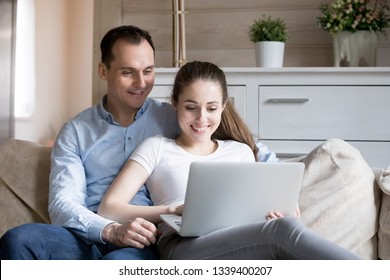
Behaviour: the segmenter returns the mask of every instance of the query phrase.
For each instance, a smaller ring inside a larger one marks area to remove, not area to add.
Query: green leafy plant
[[[252,42],[267,41],[273,41],[286,42],[288,35],[287,29],[284,21],[280,18],[272,19],[270,16],[264,15],[260,19],[254,20],[253,24],[249,28],[249,37]]]
[[[319,9],[323,15],[317,18],[317,26],[332,34],[334,34],[343,31],[355,32],[359,30],[367,30],[386,35],[386,28],[390,28],[390,9],[388,0],[375,0],[374,4],[372,5],[370,0],[337,0],[336,2],[330,3],[322,3],[319,5]]]

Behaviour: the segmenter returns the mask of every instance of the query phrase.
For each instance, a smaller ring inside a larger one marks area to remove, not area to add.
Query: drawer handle
[[[309,98],[273,98],[269,99],[265,102],[272,103],[276,103],[281,104],[279,103],[296,104],[302,104],[308,102],[309,102]]]

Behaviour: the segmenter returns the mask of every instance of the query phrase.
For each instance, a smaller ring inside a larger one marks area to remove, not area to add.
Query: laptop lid
[[[190,167],[187,187],[179,234],[183,236],[201,236],[222,228],[241,225],[265,220],[268,212],[277,211],[287,215],[294,215],[297,203],[304,170],[304,164],[295,162],[264,163],[252,162],[209,162],[193,162]],[[168,223],[168,216],[162,215],[162,219]]]

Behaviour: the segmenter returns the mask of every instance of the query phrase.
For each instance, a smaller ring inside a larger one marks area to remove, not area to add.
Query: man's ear
[[[177,111],[177,105],[175,101],[171,100],[171,103],[174,109]]]
[[[175,102],[175,99],[174,101],[171,95],[171,102],[172,106],[175,110],[176,112],[177,110],[177,102]]]
[[[103,80],[106,80],[107,78],[107,72],[108,70],[105,64],[101,62],[100,62],[98,66],[98,73],[99,77]]]

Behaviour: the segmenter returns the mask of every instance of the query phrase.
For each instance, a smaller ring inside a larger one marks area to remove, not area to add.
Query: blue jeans
[[[157,251],[155,246],[151,246],[144,249],[140,249],[129,247],[123,248],[119,248],[109,244],[89,243],[76,234],[60,226],[49,224],[25,224],[9,230],[0,238],[0,260],[30,260],[34,259],[51,260],[75,260],[84,259],[95,260],[99,259],[114,260],[149,260],[158,259]]]

